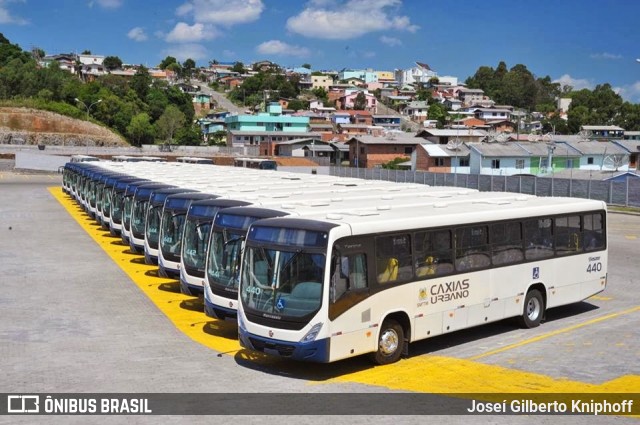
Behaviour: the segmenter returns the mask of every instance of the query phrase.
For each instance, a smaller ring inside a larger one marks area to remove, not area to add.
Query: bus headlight
[[[322,321],[319,323],[315,324],[310,330],[300,341],[302,343],[307,343],[315,340],[323,325]]]

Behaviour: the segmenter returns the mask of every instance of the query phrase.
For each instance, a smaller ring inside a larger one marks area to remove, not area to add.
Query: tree
[[[115,56],[106,56],[103,62],[104,67],[109,71],[121,68],[123,63],[121,59],[119,57]]]
[[[85,55],[90,55],[92,54],[90,50],[85,50],[80,54]]]
[[[245,73],[245,68],[243,63],[241,62],[235,62],[235,63],[231,69],[231,71],[243,74]]]
[[[146,102],[148,106],[148,111],[151,121],[156,121],[162,114],[166,108],[169,103],[169,101],[166,94],[166,90],[156,88],[152,88],[147,95]]]
[[[194,60],[190,58],[188,58],[183,62],[182,66],[183,70],[183,74],[185,78],[191,78],[192,74],[193,71],[196,66],[196,64]]]
[[[409,159],[406,157],[397,157],[392,160],[388,162],[381,165],[383,169],[390,169],[395,170],[400,169],[399,163],[400,164],[407,161]]]
[[[140,146],[143,144],[152,142],[155,134],[155,130],[152,124],[151,124],[149,115],[145,113],[139,113],[132,118],[130,123],[127,127],[127,133],[134,146]]]
[[[428,101],[432,99],[432,92],[424,87],[424,85],[420,84],[417,89],[416,92],[416,100],[421,101]]]
[[[156,123],[156,127],[158,131],[158,135],[168,142],[171,142],[177,130],[185,124],[185,115],[174,105],[169,105]]]
[[[208,135],[208,141],[209,145],[221,145],[226,146],[226,140],[227,132],[223,130],[220,130]]]
[[[158,66],[158,68],[162,69],[162,70],[166,69],[169,65],[173,63],[177,63],[176,57],[168,56],[164,58]]]
[[[438,120],[437,127],[439,128],[443,128],[446,122],[447,116],[447,112],[445,106],[440,103],[435,103],[431,105],[430,104],[427,115],[430,120]]]
[[[165,70],[170,71],[176,74],[177,77],[180,78],[183,76],[183,71],[182,66],[178,63],[170,63],[165,69]]]
[[[326,90],[322,87],[317,87],[311,90],[314,95],[317,99],[322,101],[325,106],[328,101],[328,94]]]
[[[305,63],[300,66],[303,68],[305,68],[310,70],[312,68],[310,64],[306,63]]]
[[[202,133],[200,127],[195,125],[191,125],[178,128],[176,132],[176,142],[181,145],[194,146],[198,146],[202,144]]]
[[[367,100],[366,95],[361,90],[355,97],[353,109],[356,110],[365,110],[367,106]]]
[[[296,111],[300,110],[304,110],[308,109],[308,102],[303,101],[298,99],[294,99],[290,101],[288,105],[288,109],[291,109]]]
[[[147,67],[140,66],[132,78],[131,86],[138,95],[139,99],[145,99],[149,91],[150,86],[152,82],[152,78],[148,71]]]

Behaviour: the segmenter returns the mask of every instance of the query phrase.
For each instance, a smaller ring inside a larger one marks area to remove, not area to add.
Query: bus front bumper
[[[293,360],[326,363],[329,361],[330,344],[330,339],[326,338],[306,343],[283,341],[266,338],[252,334],[248,332],[240,326],[239,329],[239,342],[242,347],[270,355],[293,359]]]

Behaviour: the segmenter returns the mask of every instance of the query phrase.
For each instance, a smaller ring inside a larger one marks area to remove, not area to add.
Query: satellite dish
[[[583,130],[585,129],[578,131],[579,140],[582,141],[587,141],[591,140],[591,138],[592,134],[590,130]]]
[[[507,142],[509,136],[505,133],[501,132],[496,135],[496,141],[499,143],[503,143]]]
[[[617,171],[621,168],[627,166],[629,162],[629,156],[625,154],[612,154],[604,157],[603,164],[603,168],[612,170]]]
[[[456,139],[451,140],[447,143],[446,148],[449,150],[458,151],[463,144],[463,143],[460,139],[456,138]]]
[[[490,129],[487,133],[486,138],[486,142],[491,143],[497,142],[496,141],[498,135],[497,132],[493,129]]]

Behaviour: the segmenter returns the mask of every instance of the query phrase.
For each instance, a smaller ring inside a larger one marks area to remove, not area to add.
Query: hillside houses
[[[410,67],[395,70],[351,69],[313,71],[309,66],[286,68],[269,61],[261,61],[238,68],[233,62],[214,62],[193,72],[192,80],[177,80],[170,70],[148,69],[154,79],[165,80],[191,97],[195,115],[194,124],[200,127],[203,143],[226,134],[226,146],[239,149],[252,148],[251,152],[272,156],[307,156],[368,168],[380,167],[401,157],[411,162],[413,170],[423,171],[509,175],[518,174],[551,175],[565,171],[614,169],[622,171],[638,169],[640,132],[628,132],[614,125],[582,126],[579,137],[540,135],[545,115],[518,110],[510,105],[499,105],[481,90],[460,84],[456,77],[441,76],[426,62],[417,61]],[[44,57],[40,62],[42,67],[57,61],[61,67],[87,81],[109,74],[130,79],[137,73],[137,66],[125,66],[121,69],[109,70],[104,67],[105,56],[61,54]],[[247,100],[245,113],[228,113],[215,115],[220,109],[206,83],[220,91],[237,95],[242,89],[242,101]],[[263,72],[277,77],[277,81],[294,84],[295,91],[276,88],[256,90],[255,80],[245,86],[246,80]],[[435,104],[446,116],[428,116]]]
[[[628,145],[623,141],[597,142],[559,136],[548,142],[539,141],[529,142],[514,141],[501,143],[475,142],[450,142],[446,144],[424,143],[417,148],[412,158],[412,169],[419,171],[442,172],[456,172],[462,174],[503,175],[534,175],[543,176],[571,171],[624,171],[637,170],[638,158],[637,148],[640,144],[640,140]]]

